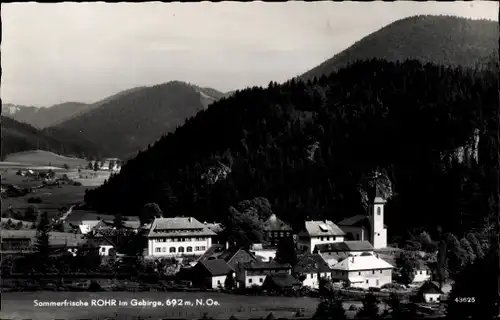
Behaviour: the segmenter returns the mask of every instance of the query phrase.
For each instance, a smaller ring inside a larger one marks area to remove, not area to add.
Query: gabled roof
[[[358,271],[380,269],[393,269],[394,267],[386,261],[368,253],[366,253],[360,256],[350,256],[344,259],[333,266],[331,270],[354,271]]]
[[[345,232],[340,229],[336,224],[329,220],[323,221],[305,221],[305,230],[309,236],[344,236]]]
[[[194,218],[190,217],[176,217],[174,218],[155,218],[152,224],[149,232],[148,237],[161,237],[184,236],[216,236],[216,233],[212,231],[205,225]]]
[[[265,222],[264,225],[264,230],[267,231],[292,231],[291,227],[285,223],[273,213]]]
[[[243,266],[244,269],[249,270],[265,270],[280,269],[282,270],[291,269],[291,265],[287,263],[286,264],[282,264],[275,261],[270,261],[272,262],[255,262],[245,263]]]
[[[220,259],[216,259],[212,260],[203,260],[198,262],[199,265],[207,270],[211,276],[217,276],[226,275],[233,271],[232,269],[224,260]]]
[[[127,220],[123,221],[123,227],[127,229],[138,229],[140,226],[140,221],[136,220]],[[114,220],[103,220],[101,221],[103,226],[113,226],[114,222]],[[95,227],[99,227],[99,225],[98,225]]]
[[[360,214],[361,215],[357,215],[346,218],[337,223],[340,227],[344,226],[349,227],[347,226],[354,227],[362,227],[371,228],[371,226],[370,221],[368,216]],[[384,227],[387,228],[387,227],[384,223]]]
[[[299,281],[291,275],[289,274],[277,274],[273,275],[267,275],[263,285],[268,285],[270,284],[276,286],[280,288],[288,288],[301,285],[301,282]]]
[[[298,255],[298,261],[292,270],[296,273],[304,273],[308,274],[313,273],[322,273],[331,271],[329,266],[327,262],[318,254],[304,253],[306,254]]]
[[[431,281],[426,281],[419,289],[419,294],[443,294],[443,291],[439,288],[439,284],[436,283]]]
[[[321,244],[315,245],[315,249],[319,250],[319,252],[345,252],[368,251],[374,251],[374,247],[372,245],[369,241],[345,241],[343,242],[333,243]]]

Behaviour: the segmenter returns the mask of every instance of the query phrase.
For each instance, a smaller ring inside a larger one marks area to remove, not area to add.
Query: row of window
[[[182,232],[184,233],[188,232],[197,233],[201,232],[204,230],[202,228],[196,229],[159,229],[157,228],[153,231],[160,233],[178,233]]]
[[[324,237],[320,237],[320,241],[325,241],[325,239],[326,237],[326,241],[330,241],[330,237],[331,236],[328,236]],[[332,237],[332,241],[336,241],[338,239],[336,239],[337,237],[336,236],[332,236],[331,239]]]
[[[269,233],[272,235],[270,236],[275,237],[281,237],[288,236],[291,234],[288,232],[281,232],[273,231]]]
[[[184,247],[180,247],[177,249],[174,247],[170,247],[169,249],[169,253],[176,253],[193,252],[193,248],[194,247],[189,246],[185,248]],[[158,253],[162,252],[166,252],[168,248],[164,247],[163,248],[157,247],[154,251]],[[194,249],[196,251],[204,251],[206,250],[206,246],[196,246]]]
[[[259,282],[262,283],[263,283],[264,278],[263,280],[263,278],[259,278]],[[253,281],[251,280],[254,280],[250,278],[249,280],[248,278],[248,283],[252,283]]]
[[[156,242],[182,242],[201,241],[206,241],[207,239],[207,237],[172,237],[170,238],[160,238],[153,240]]]

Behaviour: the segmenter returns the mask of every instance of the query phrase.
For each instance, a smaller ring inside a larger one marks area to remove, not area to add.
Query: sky
[[[282,82],[308,71],[365,36],[399,19],[418,14],[452,15],[478,19],[483,18],[498,21],[498,4],[493,1],[455,2],[414,2],[410,1],[386,2],[296,2],[282,3],[251,2],[247,3],[230,2],[168,3],[155,2],[143,3],[10,3],[1,5],[2,25],[1,59],[3,72],[0,91],[2,102],[23,105],[47,106],[70,101],[92,103],[125,89],[140,86],[149,86],[175,80],[184,81],[225,92],[252,86],[265,86],[271,81]]]

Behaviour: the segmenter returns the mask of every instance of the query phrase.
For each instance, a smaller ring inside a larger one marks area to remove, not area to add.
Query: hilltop
[[[248,88],[218,101],[206,110],[202,111],[126,164],[118,175],[111,177],[106,184],[86,194],[85,201],[96,210],[134,214],[147,202],[156,202],[171,216],[188,214],[202,221],[216,220],[223,221],[228,215],[227,208],[242,200],[265,196],[273,206],[273,211],[297,227],[307,219],[329,219],[335,221],[360,213],[365,214],[360,186],[370,172],[376,168],[386,171],[393,183],[394,196],[387,205],[386,220],[388,225],[398,225],[400,232],[412,227],[434,227],[440,224],[448,231],[458,233],[482,223],[488,215],[488,197],[491,191],[487,178],[492,167],[486,129],[498,103],[498,74],[493,72],[456,69],[413,61],[395,63],[379,60],[355,62],[326,77],[307,82],[293,80],[281,85],[271,83],[268,88]],[[456,147],[472,145],[476,130],[480,132],[479,159],[468,157],[462,164],[455,155]],[[391,229],[393,236],[399,231]]]
[[[56,136],[35,128],[28,124],[19,122],[13,119],[1,116],[1,124],[2,142],[1,151],[2,160],[7,155],[13,153],[31,150],[44,150],[66,155],[78,156],[83,158],[98,155],[98,150],[94,144],[84,139],[76,139],[70,135],[60,134]]]
[[[475,67],[478,61],[484,61],[485,58],[498,60],[498,40],[500,36],[498,29],[498,22],[486,20],[474,20],[450,16],[437,16],[423,15],[410,17],[396,21],[370,34],[358,41],[348,48],[322,63],[318,66],[298,77],[302,80],[306,80],[327,75],[346,66],[350,63],[359,60],[365,60],[375,58],[396,62],[411,59],[419,60],[423,63],[433,63],[451,66]]]
[[[104,103],[98,108],[93,109],[47,129],[50,132],[63,132],[97,143],[102,155],[122,158],[135,153],[153,143],[163,135],[175,130],[177,126],[182,125],[187,118],[193,116],[200,110],[204,110],[211,104],[221,98],[224,94],[210,88],[203,88],[182,82],[175,81],[150,87],[143,87],[123,94],[111,100]]]
[[[42,129],[48,127],[53,126],[98,107],[115,99],[123,95],[134,91],[140,89],[140,87],[122,91],[118,93],[91,104],[76,102],[67,102],[47,107],[26,106],[10,104],[8,103],[2,105],[2,115],[13,119],[19,122],[27,123],[37,128]]]

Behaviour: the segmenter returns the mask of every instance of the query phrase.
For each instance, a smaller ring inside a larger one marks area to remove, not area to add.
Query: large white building
[[[375,194],[368,211],[368,215],[358,215],[350,217],[339,222],[338,225],[345,233],[347,238],[353,240],[368,241],[373,245],[374,249],[381,249],[387,247],[387,227],[384,223],[384,208],[386,201],[378,188],[375,188]]]
[[[332,243],[343,242],[344,240],[345,232],[332,222],[332,221],[327,220],[323,221],[305,221],[305,228],[299,234],[299,248],[302,250],[308,250],[312,253],[316,245]]]
[[[148,236],[148,256],[158,257],[190,255],[201,255],[205,253],[208,248],[212,246],[212,238],[217,234],[211,230],[206,225],[191,217],[176,217],[174,218],[155,218],[151,225]]]
[[[352,287],[368,288],[373,287],[379,287],[392,282],[392,271],[394,267],[386,261],[371,253],[363,253],[358,256],[349,256],[342,260],[332,267],[332,279],[345,282]]]

